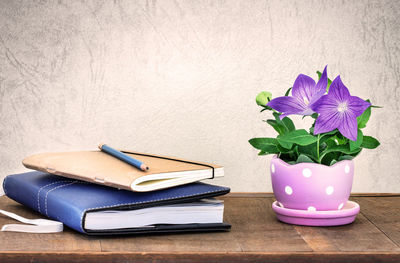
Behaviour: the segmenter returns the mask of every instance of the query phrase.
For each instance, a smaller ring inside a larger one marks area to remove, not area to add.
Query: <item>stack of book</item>
[[[223,176],[224,172],[221,166],[178,159],[168,157],[128,152],[124,151],[123,155],[146,164],[150,169],[138,169],[127,162],[103,151],[83,151],[73,152],[36,154],[23,160],[24,166],[37,171],[11,175],[4,179],[3,186],[5,194],[10,198],[56,221],[60,221],[67,226],[82,233],[94,235],[127,234],[174,232],[230,230],[230,225],[223,222],[224,202],[213,198],[230,192],[230,188],[197,182],[200,180]],[[7,230],[16,231],[24,231],[17,227],[10,226]]]

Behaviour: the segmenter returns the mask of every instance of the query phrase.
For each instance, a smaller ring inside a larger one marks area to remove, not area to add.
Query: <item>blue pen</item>
[[[123,153],[104,144],[99,144],[99,146],[98,146],[100,150],[108,154],[137,168],[144,171],[149,170],[149,168],[146,164]]]

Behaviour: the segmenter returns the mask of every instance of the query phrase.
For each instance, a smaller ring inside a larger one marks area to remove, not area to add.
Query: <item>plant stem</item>
[[[321,163],[319,149],[320,138],[320,134],[318,134],[317,137],[317,153],[318,163]]]

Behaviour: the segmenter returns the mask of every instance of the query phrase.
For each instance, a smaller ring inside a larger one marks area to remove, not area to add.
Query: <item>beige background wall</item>
[[[146,152],[177,156],[200,161],[216,162],[225,166],[226,176],[214,183],[230,186],[233,191],[272,191],[266,164],[271,157],[258,157],[247,141],[254,136],[273,136],[275,132],[260,120],[268,118],[268,113],[260,113],[254,101],[256,94],[262,90],[270,90],[276,95],[282,95],[300,72],[316,77],[315,71],[328,64],[328,75],[332,78],[339,74],[352,93],[385,108],[375,111],[365,132],[380,139],[382,146],[375,151],[364,151],[356,160],[356,171],[353,192],[399,192],[400,182],[399,141],[400,57],[400,1],[238,1],[42,1],[27,1],[1,0],[0,5],[0,179],[8,174],[25,171],[21,164],[23,157],[38,152],[95,149],[99,142],[106,142],[117,147]]]

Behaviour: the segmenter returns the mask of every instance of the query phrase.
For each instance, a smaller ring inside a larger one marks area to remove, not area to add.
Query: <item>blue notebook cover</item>
[[[133,192],[94,184],[86,182],[35,171],[7,176],[4,180],[3,187],[5,194],[10,198],[50,218],[64,223],[65,225],[82,233],[89,234],[119,234],[142,233],[180,232],[193,231],[230,230],[230,225],[225,223],[205,224],[163,225],[158,225],[151,228],[137,228],[110,230],[103,230],[89,231],[84,228],[84,220],[87,212],[111,209],[134,209],[193,201],[203,198],[218,196],[228,193],[230,189],[226,187],[222,187],[203,183],[193,183],[176,187],[150,192]]]

